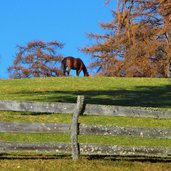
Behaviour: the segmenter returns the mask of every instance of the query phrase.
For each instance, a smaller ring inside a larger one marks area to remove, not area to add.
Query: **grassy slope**
[[[68,78],[52,78],[12,80],[0,80],[0,99],[43,101],[71,102],[75,102],[77,95],[85,95],[87,103],[106,104],[114,105],[133,106],[169,108],[171,108],[171,80],[167,79],[122,78],[101,78],[103,77],[77,78],[72,77]],[[140,170],[144,171],[149,170],[171,170],[170,164],[162,163],[149,163],[100,161],[82,160],[78,162],[74,163],[70,160],[66,159],[59,159],[55,160],[15,160],[15,162],[11,162],[10,160],[0,160],[0,170],[68,170],[87,170],[85,171],[94,170],[123,170],[125,171]],[[86,116],[80,118],[80,123],[93,124],[106,124],[113,125],[136,126],[142,126],[151,127],[156,126],[171,127],[171,120],[142,119],[134,118],[112,117],[100,117],[94,116],[84,117]],[[80,136],[80,142],[88,142],[96,143],[100,142],[105,144],[132,145],[137,145],[158,146],[162,145],[171,147],[171,140],[158,140],[146,139],[144,140],[135,138],[113,137],[106,137]],[[0,121],[33,122],[71,122],[71,116],[61,115],[57,114],[45,115],[41,114],[37,115],[31,113],[7,112],[0,111]],[[62,142],[66,142],[70,141],[70,135],[36,134],[31,135],[27,134],[0,134],[0,141],[41,141],[54,142],[57,140]]]
[[[67,159],[46,160],[48,159],[44,160],[0,160],[0,170],[5,171],[170,171],[171,169],[171,165],[168,163],[160,163],[140,162],[117,161],[101,160],[87,160],[83,159],[78,161],[79,162],[72,162],[74,161]]]
[[[7,99],[46,101],[76,102],[76,96],[79,94],[85,95],[88,102],[89,103],[120,105],[133,106],[159,107],[165,108],[170,107],[171,89],[171,79],[132,78],[107,78],[101,77],[79,78],[72,77],[68,78],[59,78],[51,78],[33,79],[11,80],[0,80],[0,99]]]
[[[75,102],[77,95],[85,95],[87,103],[108,104],[112,105],[135,106],[170,108],[171,91],[170,86],[171,80],[167,79],[131,78],[107,78],[101,77],[79,78],[72,77],[64,78],[58,78],[25,79],[15,80],[0,80],[0,99],[30,100],[35,101],[47,101],[70,102]],[[129,126],[152,127],[156,126],[167,127],[171,127],[171,120],[162,120],[142,118],[114,117],[83,116],[79,118],[81,123],[89,124],[112,125]],[[9,112],[5,112],[1,111],[0,114],[1,121],[12,122],[57,122],[70,123],[72,119],[71,115],[67,115],[54,114],[48,115],[40,114],[36,115],[31,113]],[[144,140],[136,138],[112,137],[105,137],[84,136],[80,136],[80,142],[89,142],[96,143],[100,142],[106,144],[114,144],[118,143],[120,145],[139,145],[160,146],[161,144],[165,146],[171,146],[171,140],[167,140],[163,141],[159,139],[155,140],[149,139]],[[1,140],[18,141],[56,141],[56,139],[61,142],[70,142],[70,135],[55,135],[51,134],[45,135],[32,135],[26,134],[19,136],[16,134],[1,134]]]

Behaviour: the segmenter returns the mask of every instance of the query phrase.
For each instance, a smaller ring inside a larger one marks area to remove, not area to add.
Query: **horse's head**
[[[87,73],[86,71],[84,74],[85,77],[88,77],[89,75],[88,71]]]

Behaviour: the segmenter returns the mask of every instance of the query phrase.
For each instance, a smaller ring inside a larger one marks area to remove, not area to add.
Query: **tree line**
[[[91,56],[91,63],[89,67],[91,69],[95,69],[98,75],[107,76],[143,77],[171,77],[171,4],[170,0],[118,0],[117,8],[111,12],[113,17],[112,21],[105,23],[101,21],[100,25],[103,30],[103,34],[93,33],[88,33],[88,38],[94,41],[88,46],[80,48],[82,52]],[[64,44],[57,41],[46,42],[40,41],[33,41],[24,46],[18,46],[18,52],[12,65],[8,69],[11,78],[17,78],[42,77],[49,76],[60,76],[62,72],[58,66],[63,57],[58,51],[60,49],[64,47]],[[107,0],[106,5],[111,1]]]

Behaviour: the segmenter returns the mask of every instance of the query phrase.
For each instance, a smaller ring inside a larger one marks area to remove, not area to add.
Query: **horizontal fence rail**
[[[69,103],[63,103],[47,102],[43,102],[21,101],[4,100],[0,100],[0,110],[2,110],[7,111],[5,110],[12,111],[30,112],[41,113],[57,113],[70,114],[74,112],[75,104]]]
[[[81,124],[79,124],[78,130],[78,134],[82,135],[86,135],[107,136],[123,136],[127,137],[148,138],[158,138],[171,139],[171,128],[155,128],[135,127],[130,127],[112,126],[94,125],[96,126]],[[71,134],[71,124],[50,123],[28,123],[4,122],[0,122],[0,132],[3,133],[58,133]]]
[[[79,146],[79,151],[81,155],[96,155],[115,156],[138,156],[157,157],[163,157],[167,158],[171,156],[171,148],[148,147],[138,147],[120,146],[114,145],[116,146],[108,145],[88,144],[84,144],[80,143]],[[71,154],[72,152],[72,148],[71,144],[61,143],[26,143],[8,142],[0,142],[0,151],[5,153],[6,152],[35,152],[58,153]]]
[[[0,132],[3,133],[67,133],[71,133],[71,124],[53,123],[23,123],[11,122],[0,122]]]
[[[154,118],[167,119],[171,119],[171,111],[169,110],[154,109],[143,108],[137,107],[117,106],[103,105],[97,105],[87,104],[85,108],[85,110],[83,114],[87,115],[112,116],[136,117]]]
[[[141,156],[156,157],[160,157],[158,156],[165,157],[170,157],[171,155],[171,148],[164,148],[146,147],[137,147],[119,146],[115,145],[115,146],[110,145],[106,145],[88,144],[80,144],[80,150],[81,154],[88,155],[88,154],[95,155],[99,154],[100,155],[104,155],[127,156]]]
[[[124,107],[118,106],[96,105],[85,104],[84,100],[84,96],[78,96],[76,104],[68,103],[35,102],[28,102],[14,101],[0,100],[0,110],[17,111],[25,112],[48,113],[56,113],[73,114],[72,124],[58,123],[38,123],[0,122],[0,133],[58,133],[71,134],[71,143],[48,143],[44,142],[40,143],[39,142],[33,143],[9,142],[0,142],[0,153],[20,152],[53,153],[71,154],[74,161],[75,160],[79,159],[79,155],[92,155],[127,156],[141,156],[167,158],[171,158],[171,148],[157,147],[142,147],[110,145],[90,144],[84,144],[78,142],[78,135],[110,136],[121,136],[143,138],[150,138],[171,139],[171,128],[154,127],[154,128],[139,127],[117,126],[95,125],[87,125],[78,123],[80,115],[92,115],[115,116],[140,117],[162,118],[166,119],[171,118],[171,112],[162,110],[151,110],[142,108]]]
[[[129,137],[146,138],[158,138],[171,139],[171,129],[167,128],[153,128],[135,127],[127,127],[113,126],[109,126],[95,125],[97,126],[85,125],[81,124],[80,126],[79,133],[82,135],[88,135],[105,136],[122,136]]]
[[[138,117],[160,118],[167,119],[171,119],[171,111],[169,110],[153,109],[149,109],[134,107],[119,106],[101,105],[86,104],[84,110],[83,115],[93,115],[112,116],[119,116]],[[0,110],[17,111],[26,112],[45,113],[55,113],[70,114],[74,113],[75,105],[74,103],[67,103],[47,102],[42,102],[20,101],[4,100],[0,100]]]
[[[29,143],[13,142],[0,142],[0,151],[1,153],[12,152],[34,152],[39,153],[37,152],[50,153],[58,153],[71,154],[72,149],[70,144],[62,143]]]

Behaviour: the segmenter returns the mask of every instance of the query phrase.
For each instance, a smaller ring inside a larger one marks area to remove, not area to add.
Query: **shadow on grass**
[[[102,155],[104,156],[96,155],[92,155],[86,156],[84,155],[79,157],[79,160],[85,160],[85,159],[90,161],[93,160],[97,160],[120,161],[138,162],[144,162],[159,163],[157,162],[165,163],[169,163],[171,162],[171,158],[157,157],[134,156],[115,156],[117,155],[111,156],[113,155],[109,156]],[[18,155],[2,154],[1,156],[0,154],[0,159],[7,160],[42,160],[72,160],[72,159],[71,155],[36,155]]]
[[[27,101],[27,95],[32,96],[32,100],[37,101],[61,102],[75,103],[78,95],[84,95],[86,100],[86,103],[91,104],[100,104],[111,105],[130,106],[151,107],[171,108],[171,85],[166,85],[168,86],[140,86],[136,87],[135,86],[133,90],[120,89],[112,90],[94,90],[66,91],[46,91],[28,92],[26,91],[20,92],[19,91],[17,95],[21,96],[25,96]]]

